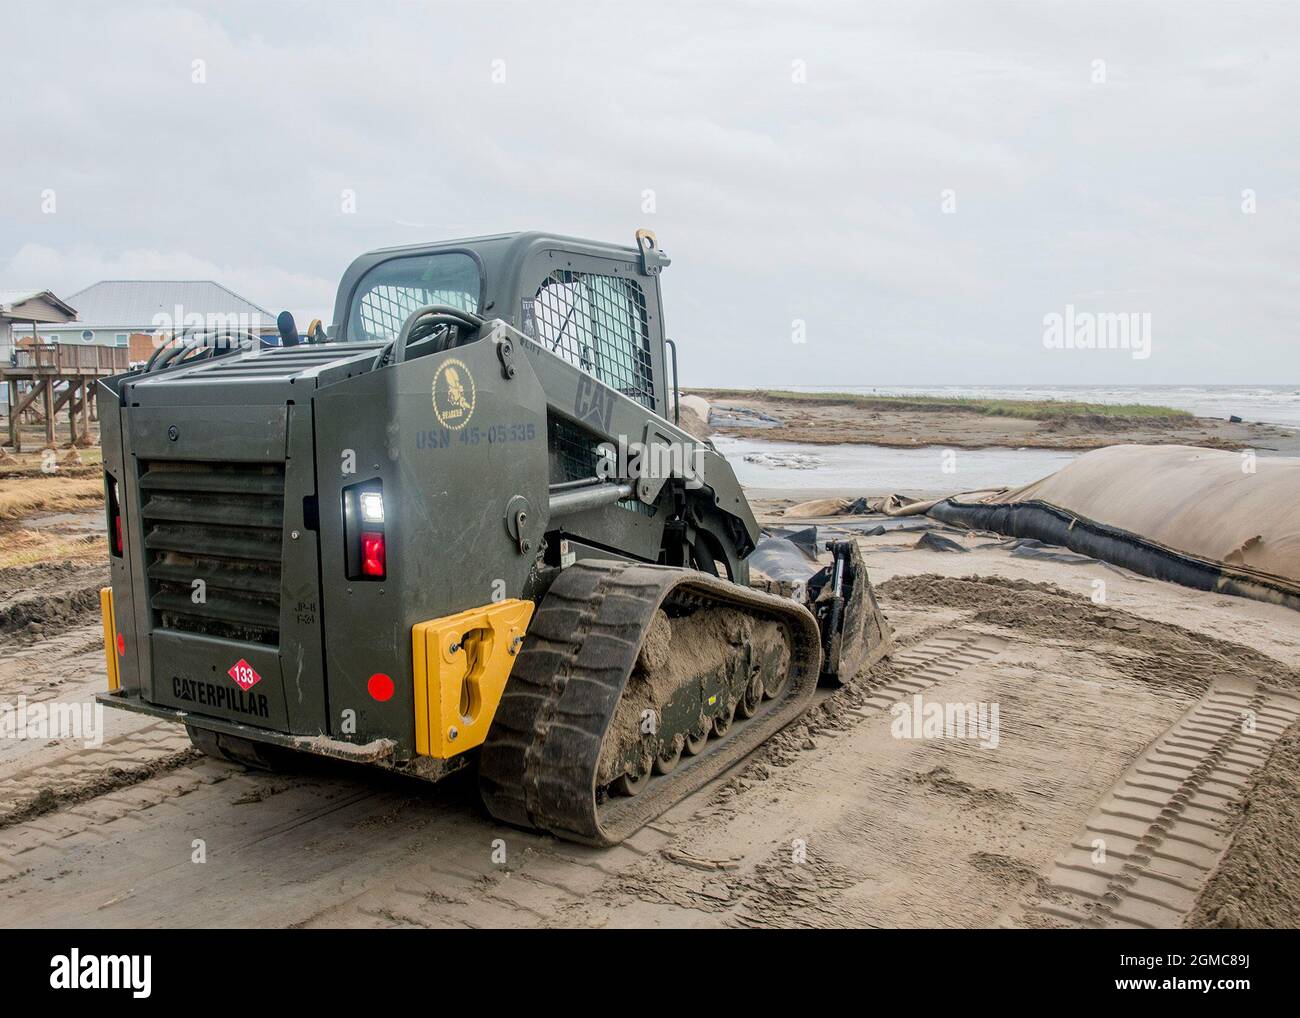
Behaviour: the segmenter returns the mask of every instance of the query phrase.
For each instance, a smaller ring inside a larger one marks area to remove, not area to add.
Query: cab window
[[[481,281],[477,264],[471,256],[460,251],[390,259],[374,267],[360,281],[353,298],[348,330],[349,337],[354,340],[388,340],[396,338],[408,316],[419,307],[430,304],[447,304],[476,314],[479,308]]]

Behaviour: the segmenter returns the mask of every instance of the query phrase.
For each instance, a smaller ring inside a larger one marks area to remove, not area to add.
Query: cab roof
[[[513,289],[526,260],[537,251],[560,250],[577,255],[608,258],[635,263],[641,255],[636,245],[610,243],[539,231],[524,231],[380,248],[362,254],[352,262],[342,277],[336,297],[331,337],[346,329],[347,312],[358,283],[370,270],[386,261],[414,255],[459,252],[470,254],[478,264],[484,287],[482,312],[491,312],[494,306],[514,296]]]

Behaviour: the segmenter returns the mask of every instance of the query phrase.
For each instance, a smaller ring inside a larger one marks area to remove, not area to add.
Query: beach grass
[[[20,528],[8,529],[0,546],[0,569],[32,565],[50,561],[105,561],[104,538],[100,535],[74,535],[52,534],[47,531]]]
[[[926,396],[893,396],[855,393],[814,392],[768,389],[744,390],[696,389],[690,391],[710,399],[755,397],[796,402],[851,405],[870,410],[905,410],[962,411],[994,416],[1038,420],[1077,416],[1097,416],[1111,418],[1132,418],[1191,419],[1193,415],[1186,411],[1167,407],[1142,404],[1111,404],[1049,400],[1021,400]]]
[[[67,477],[0,479],[0,521],[9,521],[41,513],[54,513],[92,508],[103,503],[103,477],[95,476],[88,478],[68,478]]]

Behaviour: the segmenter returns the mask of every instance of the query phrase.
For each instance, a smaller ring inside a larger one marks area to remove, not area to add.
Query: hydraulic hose
[[[216,332],[208,331],[193,333],[187,329],[174,335],[167,341],[157,347],[146,363],[144,373],[162,369],[190,358],[198,348],[208,351],[203,356],[216,356],[240,348],[245,340],[250,343],[250,348],[257,348],[261,338],[246,330]]]
[[[439,326],[458,327],[476,330],[484,324],[484,319],[475,314],[449,304],[429,304],[416,309],[406,319],[394,344],[384,350],[376,361],[376,368],[385,362],[391,349],[393,362],[401,364],[405,359],[412,335],[418,330],[417,342]]]

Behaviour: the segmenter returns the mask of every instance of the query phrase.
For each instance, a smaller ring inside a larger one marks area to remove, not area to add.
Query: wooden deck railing
[[[129,348],[89,344],[81,345],[54,343],[16,347],[12,370],[60,375],[106,375],[124,372],[130,367]],[[0,372],[11,365],[0,364]]]

